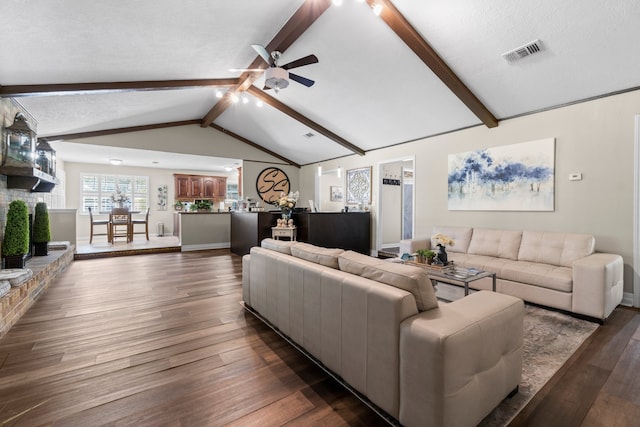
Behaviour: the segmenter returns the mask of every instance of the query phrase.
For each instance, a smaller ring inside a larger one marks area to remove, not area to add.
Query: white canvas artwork
[[[555,142],[555,138],[534,141],[448,155],[448,210],[505,211],[554,211]]]

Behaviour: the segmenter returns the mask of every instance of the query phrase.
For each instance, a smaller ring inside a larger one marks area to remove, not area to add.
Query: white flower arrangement
[[[298,201],[299,195],[299,191],[294,192],[296,193],[291,192],[287,195],[284,191],[279,198],[275,200],[273,204],[279,208],[284,212],[292,211]]]
[[[432,241],[435,241],[437,245],[446,246],[454,246],[454,240],[447,236],[440,233],[436,234],[432,236]]]
[[[118,188],[117,188],[115,193],[112,194],[111,198],[114,203],[121,203],[119,204],[125,203],[129,201],[129,197]]]

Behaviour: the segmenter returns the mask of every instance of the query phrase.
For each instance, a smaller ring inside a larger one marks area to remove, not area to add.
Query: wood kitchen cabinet
[[[199,199],[220,200],[226,198],[226,177],[193,175],[188,175],[174,174],[175,186],[176,200],[192,200]]]
[[[190,197],[190,191],[191,187],[190,182],[190,177],[187,175],[174,175],[175,181],[175,195],[176,199],[184,199]]]

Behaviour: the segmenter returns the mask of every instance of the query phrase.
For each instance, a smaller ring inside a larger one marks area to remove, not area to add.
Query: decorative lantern
[[[36,151],[37,156],[36,159],[36,167],[44,173],[48,174],[54,177],[56,176],[56,152],[49,144],[46,139],[40,139],[37,144]]]
[[[4,147],[3,165],[10,166],[34,166],[35,154],[36,134],[29,125],[25,116],[21,113],[17,113],[13,124],[5,129],[6,135],[6,140]]]

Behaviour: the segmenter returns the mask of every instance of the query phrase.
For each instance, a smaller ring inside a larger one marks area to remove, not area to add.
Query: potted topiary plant
[[[427,264],[432,264],[433,261],[437,254],[435,251],[431,250],[427,250],[425,254],[426,258]]]
[[[5,264],[5,268],[24,268],[26,257],[29,251],[29,223],[28,208],[26,204],[23,200],[14,200],[9,205],[7,216],[2,249]]]
[[[416,252],[416,261],[419,263],[426,263],[426,255],[428,250],[426,249],[417,249]]]
[[[46,203],[40,202],[35,205],[35,213],[33,227],[34,255],[37,256],[44,256],[48,255],[48,243],[51,239],[50,225],[48,212]]]

